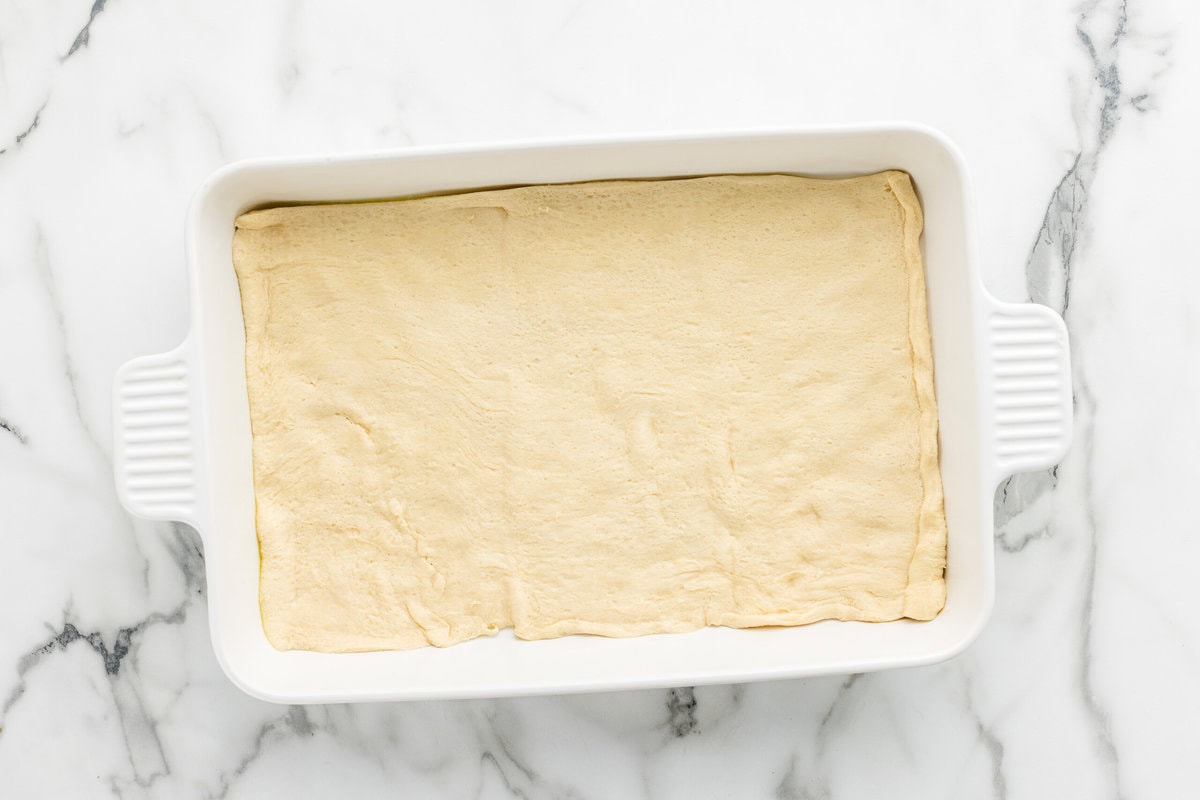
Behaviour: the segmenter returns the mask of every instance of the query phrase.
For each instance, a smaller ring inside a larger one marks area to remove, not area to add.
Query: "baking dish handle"
[[[193,401],[191,373],[193,366],[191,342],[186,339],[180,346],[166,353],[138,357],[122,365],[116,373],[113,390],[114,466],[117,495],[123,506],[134,515],[152,520],[185,522],[195,527],[198,507],[197,452],[198,441],[196,411]]]
[[[996,478],[998,482],[1016,473],[1046,469],[1059,463],[1067,451],[1072,433],[1073,401],[1068,332],[1062,317],[1046,306],[1030,303],[1014,304],[994,301],[987,322],[990,392],[993,411]]]

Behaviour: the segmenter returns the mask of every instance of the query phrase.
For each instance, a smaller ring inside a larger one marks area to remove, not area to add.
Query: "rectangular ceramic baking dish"
[[[364,155],[245,161],[219,170],[200,189],[189,212],[186,240],[192,316],[188,338],[172,352],[135,358],[118,370],[114,390],[115,467],[117,491],[127,510],[143,518],[182,521],[198,529],[204,544],[212,641],[219,661],[232,681],[252,695],[277,702],[306,703],[541,694],[734,682],[864,671],[936,662],[959,652],[977,635],[989,614],[993,593],[993,495],[998,482],[1014,472],[1050,467],[1065,453],[1072,425],[1068,338],[1061,318],[1043,306],[999,303],[986,292],[980,279],[971,222],[972,204],[963,158],[940,133],[908,123],[858,127],[413,149]],[[275,651],[264,636],[258,602],[259,568],[241,306],[230,253],[235,217],[248,209],[270,204],[373,199],[525,184],[736,173],[794,173],[824,177],[869,173],[893,167],[912,174],[927,217],[924,242],[949,537],[946,609],[931,622],[856,623],[831,621],[801,627],[742,630],[711,628],[691,633],[616,639],[583,636],[528,642],[514,639],[511,632],[442,649],[344,654]]]

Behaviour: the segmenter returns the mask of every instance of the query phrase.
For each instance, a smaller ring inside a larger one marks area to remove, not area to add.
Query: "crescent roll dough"
[[[523,640],[578,634],[621,636],[690,631],[705,626],[791,626],[827,619],[878,621],[933,618],[943,606],[946,529],[937,451],[937,420],[919,238],[923,214],[907,174],[893,171],[836,181],[777,175],[545,185],[396,201],[271,208],[239,216],[233,251],[244,311],[264,629],[275,648],[335,652],[445,646],[512,627]]]

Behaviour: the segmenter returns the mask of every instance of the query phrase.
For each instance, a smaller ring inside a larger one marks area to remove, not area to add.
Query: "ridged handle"
[[[171,352],[134,358],[117,371],[114,387],[114,465],[117,493],[122,504],[134,515],[153,520],[177,520],[194,524],[198,499],[196,464],[197,431],[192,399],[190,351],[186,342]]]
[[[1044,469],[1058,464],[1066,453],[1072,435],[1073,401],[1068,333],[1062,318],[1048,307],[1035,304],[1004,304],[997,303],[988,318],[988,339],[993,408],[997,481],[1017,473]]]

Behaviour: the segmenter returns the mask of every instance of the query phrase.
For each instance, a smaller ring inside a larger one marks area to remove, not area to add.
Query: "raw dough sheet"
[[[943,607],[946,530],[937,453],[937,421],[920,249],[921,209],[907,174],[892,171],[838,181],[778,175],[547,185],[386,202],[280,207],[239,216],[233,253],[243,301],[264,628],[274,647],[334,652],[450,645],[510,627],[526,640],[575,634],[626,636],[724,626],[798,625],[823,620],[931,619]]]

